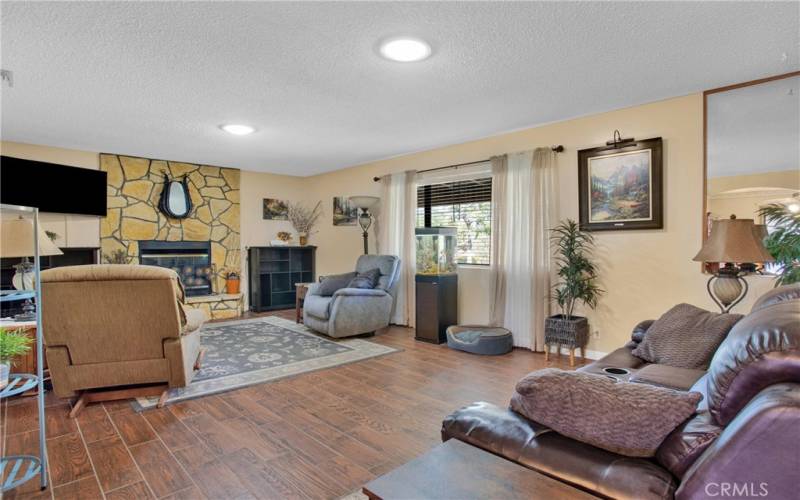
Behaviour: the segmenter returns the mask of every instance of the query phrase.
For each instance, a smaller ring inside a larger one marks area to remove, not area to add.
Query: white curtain
[[[491,272],[491,298],[490,311],[492,324],[505,327],[512,331],[515,346],[528,348],[532,350],[542,350],[544,341],[544,320],[550,313],[550,263],[549,230],[557,221],[554,198],[555,180],[554,154],[548,147],[492,158],[493,182],[493,222]]]
[[[416,171],[411,170],[382,177],[382,199],[380,231],[379,237],[381,253],[400,256],[401,262],[400,278],[397,287],[395,305],[391,320],[393,324],[415,327],[415,249],[416,241],[414,232],[416,224]]]

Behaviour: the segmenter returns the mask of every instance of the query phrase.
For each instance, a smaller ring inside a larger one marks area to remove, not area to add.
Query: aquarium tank
[[[416,274],[421,275],[437,275],[456,274],[457,269],[455,257],[457,230],[455,227],[417,227],[416,232]]]

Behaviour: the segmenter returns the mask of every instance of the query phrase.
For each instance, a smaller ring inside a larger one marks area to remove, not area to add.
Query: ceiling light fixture
[[[393,61],[402,62],[414,62],[421,61],[428,58],[432,54],[431,46],[426,42],[420,39],[408,37],[397,37],[384,40],[381,44],[379,50],[380,54],[385,58]]]
[[[252,133],[256,130],[252,127],[247,125],[237,124],[228,124],[219,126],[221,129],[231,134],[236,135],[247,135]]]

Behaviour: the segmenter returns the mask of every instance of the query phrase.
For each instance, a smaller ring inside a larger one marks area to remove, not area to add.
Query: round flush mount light
[[[428,58],[432,52],[431,46],[423,40],[417,38],[407,37],[394,37],[381,42],[379,49],[380,54],[385,58],[393,61],[402,62],[414,62],[421,61]]]
[[[247,125],[239,124],[227,124],[219,126],[221,129],[231,134],[236,135],[247,135],[252,133],[256,130],[252,127]]]

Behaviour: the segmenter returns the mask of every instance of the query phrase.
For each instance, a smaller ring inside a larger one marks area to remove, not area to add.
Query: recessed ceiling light
[[[390,60],[400,62],[415,62],[423,60],[429,57],[432,51],[430,45],[426,42],[420,39],[408,37],[398,37],[385,40],[381,43],[379,51],[382,56]]]
[[[256,130],[252,127],[247,125],[237,124],[228,124],[219,126],[221,129],[231,134],[236,135],[247,135],[252,133]]]

